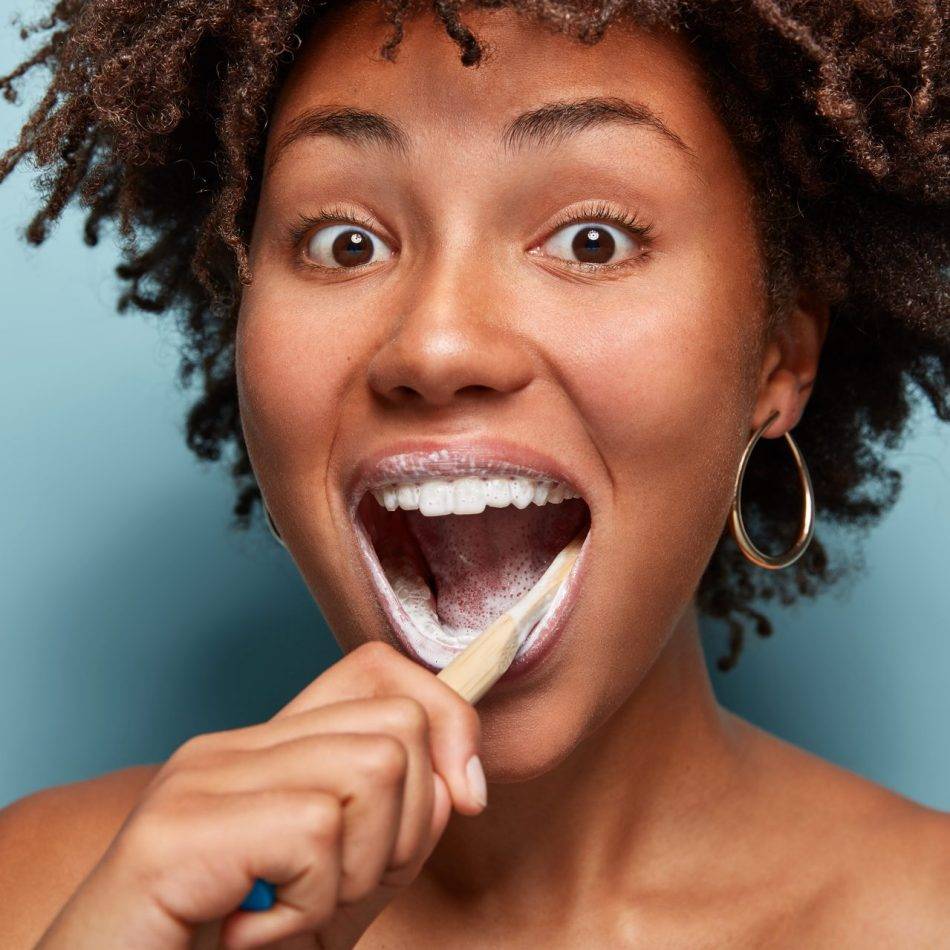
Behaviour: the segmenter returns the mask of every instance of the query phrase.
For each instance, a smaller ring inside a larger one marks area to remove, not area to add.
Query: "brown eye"
[[[617,263],[625,257],[636,257],[642,250],[640,243],[617,227],[608,226],[599,222],[572,223],[556,232],[546,243],[545,247],[553,247],[555,252],[552,256],[564,256],[572,263],[579,264],[602,265]]]
[[[615,251],[616,243],[606,228],[599,226],[586,226],[578,230],[571,244],[572,251],[581,262],[599,264],[609,262]]]
[[[379,255],[387,250],[384,243],[371,235],[366,229],[348,224],[334,224],[319,229],[309,239],[306,246],[307,257],[315,264],[331,269],[350,269],[373,262]]]

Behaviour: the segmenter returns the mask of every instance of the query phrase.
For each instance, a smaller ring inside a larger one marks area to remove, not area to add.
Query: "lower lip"
[[[564,584],[553,602],[553,607],[532,634],[533,641],[528,650],[518,655],[496,683],[503,684],[519,681],[536,668],[560,639],[578,597],[581,579],[586,568],[587,552],[591,534],[591,524],[576,561]],[[354,509],[349,513],[363,557],[370,569],[371,581],[378,600],[385,613],[397,644],[410,658],[436,674],[441,670],[420,657],[401,632],[402,625],[411,623],[385,579],[374,549]]]

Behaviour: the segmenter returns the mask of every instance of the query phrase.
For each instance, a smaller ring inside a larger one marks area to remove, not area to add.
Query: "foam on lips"
[[[495,619],[527,593],[562,548],[589,519],[589,510],[578,494],[564,484],[542,478],[467,475],[391,483],[370,489],[378,504],[366,498],[360,510],[386,578],[411,625],[402,631],[421,658],[440,668]]]

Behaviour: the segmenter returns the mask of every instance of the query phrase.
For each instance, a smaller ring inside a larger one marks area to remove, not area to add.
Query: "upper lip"
[[[373,453],[358,462],[346,478],[346,495],[352,515],[366,491],[391,483],[422,480],[428,477],[458,477],[473,475],[519,476],[560,482],[577,492],[589,503],[584,485],[580,483],[575,474],[568,471],[543,452],[515,443],[497,440],[457,441],[434,440],[402,442]]]

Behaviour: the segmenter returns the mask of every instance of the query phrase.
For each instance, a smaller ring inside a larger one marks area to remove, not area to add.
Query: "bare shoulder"
[[[800,945],[803,938],[810,947],[863,948],[910,946],[925,948],[950,947],[950,813],[930,808],[742,721],[758,774],[765,775],[763,800],[774,815],[776,839],[781,842],[792,886],[800,896],[799,912],[789,918],[789,945]]]
[[[821,901],[815,907],[814,925],[828,945],[872,947],[912,946],[922,948],[942,948],[950,946],[950,814],[931,809],[892,793],[880,797],[871,792],[867,810],[861,810],[834,840],[840,841],[840,857]]]
[[[926,807],[892,792],[877,796],[873,791],[868,794],[874,800],[852,827],[853,846],[843,850],[844,862],[838,872],[837,886],[831,893],[840,895],[839,903],[829,902],[829,921],[839,927],[846,923],[850,933],[864,938],[863,946],[908,945],[923,948],[942,948],[950,945],[950,814]]]
[[[156,765],[141,765],[114,771],[95,778],[48,788],[23,797],[0,811],[0,888],[6,910],[0,917],[0,946],[11,949],[32,947],[62,906],[103,854],[157,769]]]

